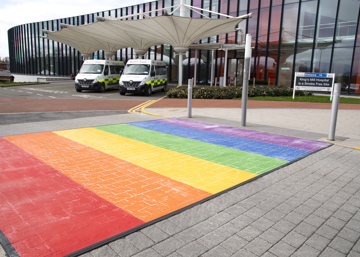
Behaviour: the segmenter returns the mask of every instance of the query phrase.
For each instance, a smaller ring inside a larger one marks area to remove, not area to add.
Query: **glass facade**
[[[348,0],[185,0],[186,4],[216,12],[233,16],[238,16],[251,13],[253,17],[240,23],[236,32],[205,38],[196,43],[208,43],[219,42],[231,44],[243,44],[247,33],[251,33],[253,46],[252,55],[251,79],[264,80],[270,84],[292,87],[295,72],[310,72],[335,73],[337,83],[341,83],[345,91],[360,93],[360,40],[359,13],[360,1]],[[81,66],[82,60],[80,53],[75,49],[61,43],[41,38],[43,29],[55,31],[60,30],[60,23],[79,25],[95,22],[98,16],[114,18],[180,4],[180,0],[160,0],[147,3],[73,17],[21,25],[8,29],[8,35],[11,72],[21,74],[55,76],[68,76],[72,73],[77,73]],[[226,84],[242,84],[243,50],[228,50],[228,74],[224,74],[225,51],[219,50],[214,52],[215,71],[217,80],[226,78]],[[183,82],[194,75],[194,69],[197,64],[197,84],[210,84],[212,50],[200,50],[198,54],[198,63],[194,61],[195,51],[189,51],[188,57],[184,57]],[[165,61],[168,65],[169,80],[174,82],[178,81],[178,56],[174,54],[172,46],[167,44],[149,48],[147,58]],[[136,57],[132,48],[118,49],[115,59],[125,61]],[[201,12],[212,19],[225,18],[213,13],[205,11]],[[104,51],[100,50],[92,54],[102,60],[105,56]],[[195,18],[205,18],[193,10],[190,15]],[[151,13],[151,16],[161,15],[161,12]],[[178,9],[173,15],[179,15]],[[127,19],[139,19],[135,16]]]

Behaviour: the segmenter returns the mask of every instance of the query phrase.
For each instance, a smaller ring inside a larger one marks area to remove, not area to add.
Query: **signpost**
[[[335,131],[337,119],[339,102],[340,96],[341,87],[341,83],[336,83],[334,92],[334,87],[335,74],[331,73],[305,73],[295,72],[295,76],[293,92],[293,100],[295,96],[295,90],[320,91],[331,92],[330,100],[332,101],[331,116],[328,140],[333,141],[335,140]],[[332,99],[334,93],[334,100]]]
[[[317,91],[322,91],[331,92],[331,95],[330,100],[332,100],[333,89],[335,77],[335,73],[307,73],[295,72],[295,75],[293,91],[293,100],[295,97],[295,90]]]

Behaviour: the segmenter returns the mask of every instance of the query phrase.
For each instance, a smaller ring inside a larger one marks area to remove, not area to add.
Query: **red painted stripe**
[[[13,143],[33,156],[46,163],[63,174],[87,188],[101,197],[127,212],[146,222],[150,221],[168,214],[210,196],[208,193],[136,165],[66,138],[51,132],[40,133],[6,137],[6,139]],[[109,144],[108,147],[114,147]],[[73,132],[78,133],[75,129]]]
[[[0,228],[18,253],[22,256],[63,256],[140,225],[144,222],[112,204],[67,177],[53,168],[37,159],[3,138],[0,138]]]

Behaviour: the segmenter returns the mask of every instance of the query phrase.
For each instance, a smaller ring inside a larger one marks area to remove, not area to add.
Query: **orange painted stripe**
[[[153,220],[212,195],[206,192],[187,185],[112,156],[62,137],[51,132],[41,133],[6,137],[5,138],[37,158],[48,164],[72,179],[108,201],[146,222]]]

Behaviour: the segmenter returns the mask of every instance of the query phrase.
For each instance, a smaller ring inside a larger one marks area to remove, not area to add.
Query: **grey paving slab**
[[[288,244],[296,248],[298,248],[306,241],[307,237],[300,234],[294,231],[293,231],[289,233],[281,240]]]
[[[139,251],[132,243],[128,242],[125,240],[118,240],[109,244],[110,247],[120,256],[126,257],[131,256]]]
[[[0,125],[0,136],[8,136],[25,134],[46,132],[51,131],[63,130],[70,129],[82,128],[107,125],[118,124],[141,121],[148,120],[154,120],[159,119],[159,117],[147,115],[139,113],[135,113],[131,114],[122,114],[93,117],[60,120],[44,121],[26,123],[10,124]]]
[[[162,256],[155,251],[156,250],[151,249],[147,249],[144,251],[136,254],[133,256],[140,257],[160,257]]]
[[[206,252],[208,251],[208,247],[204,246],[202,243],[197,241],[194,241],[177,250],[177,254],[178,253],[182,256],[187,256],[192,257],[201,256]]]
[[[281,240],[286,234],[277,230],[273,228],[271,228],[262,233],[259,237],[263,239],[272,244],[275,244]]]
[[[141,232],[135,232],[126,237],[126,239],[132,243],[135,247],[141,251],[150,247],[154,245],[154,241],[152,240]]]
[[[306,244],[311,247],[316,249],[316,250],[320,251],[320,252],[324,250],[330,242],[330,240],[317,234],[313,234],[310,238],[307,239]]]
[[[151,226],[142,230],[141,232],[149,238],[151,238],[151,240],[155,242],[155,243],[160,242],[167,238],[168,236],[167,234],[157,227],[155,226]]]
[[[226,249],[220,246],[218,246],[214,248],[207,252],[202,255],[202,256],[207,257],[226,257],[231,256],[231,253]]]
[[[259,237],[258,237],[253,240],[247,245],[246,244],[245,249],[251,252],[252,252],[258,256],[261,256],[266,252],[272,247],[272,244],[263,239]]]
[[[280,241],[280,242],[276,244],[272,247],[269,249],[269,253],[270,252],[277,256],[291,256],[296,250],[296,248],[288,244],[283,241]]]
[[[304,244],[298,249],[296,251],[293,255],[295,257],[301,257],[305,256],[310,257],[317,257],[322,252],[308,245]]]
[[[12,124],[25,123],[29,123],[46,121],[63,120],[69,120],[77,118],[107,116],[112,115],[125,114],[129,113],[126,111],[64,111],[60,112],[42,112],[12,113],[4,114],[0,113],[0,125]]]
[[[179,249],[186,245],[186,243],[174,237],[169,237],[163,241],[153,246],[152,248],[162,256],[167,256],[173,253]]]
[[[101,247],[100,247],[90,252],[92,256],[96,257],[107,256],[115,257],[119,257],[119,256],[110,246],[106,245]]]
[[[229,237],[228,239],[224,241],[220,244],[221,246],[229,251],[233,254],[237,252],[241,249],[247,244],[248,244],[248,241],[236,235]]]

